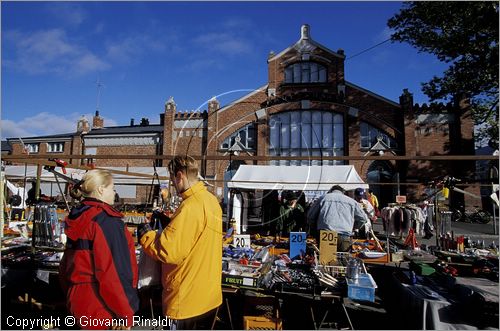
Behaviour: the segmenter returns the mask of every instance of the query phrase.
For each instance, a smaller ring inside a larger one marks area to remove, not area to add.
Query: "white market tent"
[[[113,173],[113,178],[115,185],[115,189],[121,198],[136,198],[136,185],[151,185],[153,181],[152,178],[138,176],[133,174],[129,175]],[[10,181],[21,181],[25,178],[30,181],[36,179],[37,167],[32,165],[28,166],[10,166],[5,166],[5,178]],[[48,195],[55,195],[60,193],[57,186],[54,174],[42,168],[41,177],[40,176],[42,193]],[[152,176],[154,173],[154,167],[98,167],[102,169],[125,171],[132,173],[142,174]],[[66,172],[65,176],[76,180],[80,180],[86,171],[79,169],[66,168]],[[159,176],[164,178],[168,176],[168,171],[166,167],[157,167],[156,169]],[[65,180],[59,177],[59,181],[64,189]],[[55,168],[56,172],[63,174],[61,168]],[[160,184],[169,184],[164,180],[160,180]],[[155,179],[153,184],[157,185],[158,181]],[[31,187],[29,184],[27,188]]]
[[[346,190],[353,190],[357,188],[363,188],[368,189],[368,185],[361,178],[353,165],[315,166],[280,166],[258,165],[241,165],[233,177],[228,183],[228,188],[271,190],[289,190],[312,191],[327,191],[334,185],[339,185]]]
[[[5,175],[8,180],[21,180],[25,177],[28,179],[36,179],[37,166],[26,166],[26,177],[25,174],[25,166],[5,166]],[[137,176],[132,174],[130,175],[112,173],[115,184],[125,184],[150,185],[152,182],[152,178]],[[98,167],[102,169],[125,171],[132,173],[136,173],[153,176],[154,172],[154,167]],[[66,176],[76,180],[80,180],[86,171],[79,169],[66,168]],[[41,179],[42,182],[56,182],[54,174],[42,168]],[[168,171],[166,167],[157,167],[156,169],[159,177],[168,177]],[[61,168],[55,168],[56,172],[63,174]],[[65,182],[65,179],[59,178],[59,182]],[[166,181],[160,180],[161,184]],[[157,184],[156,179],[154,184]]]
[[[239,189],[239,193],[229,197],[228,209],[232,210],[231,214],[235,221],[235,225],[238,233],[246,233],[248,226],[248,206],[246,206],[247,194],[244,190],[290,190],[323,192],[327,191],[334,185],[339,185],[346,190],[353,190],[357,188],[363,188],[368,189],[369,186],[361,179],[354,166],[350,165],[320,166],[280,166],[258,165],[241,165],[231,180],[227,182],[228,188]]]

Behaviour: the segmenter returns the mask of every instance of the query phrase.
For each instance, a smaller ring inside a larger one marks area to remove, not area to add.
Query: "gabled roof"
[[[305,52],[309,52],[315,49],[315,48],[319,48],[339,58],[344,59],[345,55],[336,52],[330,49],[323,45],[318,43],[311,38],[309,32],[309,26],[304,24],[301,28],[301,38],[295,43],[284,50],[268,59],[268,62],[276,59],[282,56],[291,50],[294,49]]]
[[[72,137],[77,133],[73,132],[71,133],[58,134],[54,135],[39,136],[21,137],[24,143],[25,142],[31,142],[40,140],[61,139],[66,138],[70,139]],[[7,138],[7,141],[19,141],[20,138],[15,137],[17,138]]]
[[[158,124],[155,125],[149,125],[143,126],[139,125],[129,126],[124,126],[106,127],[99,129],[93,129],[84,136],[106,135],[123,134],[131,134],[154,133],[162,133],[165,126]]]
[[[266,84],[262,86],[257,88],[251,92],[232,102],[231,103],[220,108],[218,111],[219,114],[229,108],[236,104],[237,104],[250,97],[260,92],[265,92],[268,86],[268,84]]]
[[[359,86],[347,81],[345,81],[346,86],[348,86],[352,88],[357,89],[370,95],[378,99],[391,104],[392,105],[396,107],[401,107],[401,105],[393,101],[375,93]]]

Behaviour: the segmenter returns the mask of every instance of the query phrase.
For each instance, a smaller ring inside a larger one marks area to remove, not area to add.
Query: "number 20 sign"
[[[235,235],[234,238],[234,246],[238,248],[250,248],[250,235],[246,234],[247,235]]]

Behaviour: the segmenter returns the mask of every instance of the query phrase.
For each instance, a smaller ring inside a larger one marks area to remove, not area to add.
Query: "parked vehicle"
[[[475,223],[486,224],[490,222],[492,218],[491,214],[475,206],[471,209],[466,209],[462,206],[457,209],[452,210],[452,221],[460,221],[470,223]]]

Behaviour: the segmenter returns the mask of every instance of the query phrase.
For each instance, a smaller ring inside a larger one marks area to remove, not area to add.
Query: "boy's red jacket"
[[[108,204],[94,199],[86,199],[77,207],[73,208],[65,221],[66,225],[65,232],[67,239],[66,249],[60,265],[60,275],[63,289],[67,294],[68,305],[72,314],[77,315],[95,311],[96,307],[100,307],[101,315],[111,318],[123,318],[127,320],[130,327],[134,313],[139,309],[139,301],[137,291],[138,271],[133,240],[122,219],[123,215]],[[88,291],[78,291],[74,290],[78,288],[82,290],[82,286],[88,287]]]

